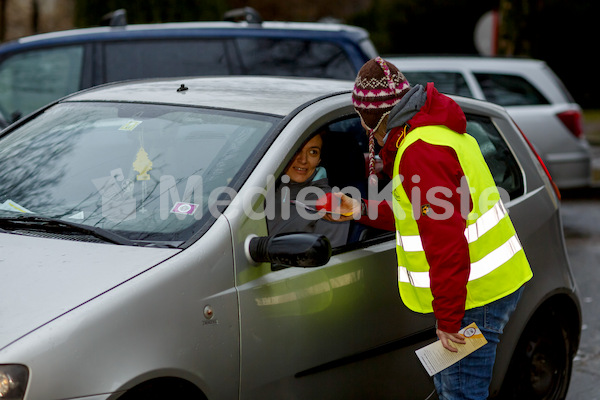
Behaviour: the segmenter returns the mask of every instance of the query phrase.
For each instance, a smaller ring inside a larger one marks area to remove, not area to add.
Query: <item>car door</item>
[[[403,304],[398,293],[394,233],[362,243],[334,249],[334,254],[325,266],[314,268],[286,268],[272,271],[270,264],[251,265],[240,246],[252,235],[267,236],[266,218],[246,217],[240,206],[238,214],[231,217],[236,253],[236,272],[240,306],[241,344],[241,398],[425,398],[433,389],[431,380],[416,358],[414,351],[435,337],[433,317],[412,313]],[[267,168],[256,167],[254,173],[275,171],[277,177],[305,139],[320,128],[343,117],[356,118],[346,95],[314,104],[299,114],[297,120],[306,115],[306,124],[292,122],[280,133],[280,138],[262,159]],[[253,185],[252,176],[246,186]]]

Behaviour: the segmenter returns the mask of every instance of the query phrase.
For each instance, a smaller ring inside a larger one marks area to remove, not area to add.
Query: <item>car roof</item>
[[[524,77],[552,104],[576,103],[575,101],[560,79],[552,70],[544,60],[526,58],[496,57],[459,56],[390,56],[385,58],[395,65],[401,71],[411,72],[428,71],[457,72],[469,75],[475,73],[510,74]]]
[[[107,84],[82,91],[67,97],[62,101],[100,101],[153,103],[230,109],[284,116],[306,103],[322,97],[342,92],[347,93],[349,101],[353,85],[353,81],[312,78],[252,76],[227,76],[223,77],[197,77],[139,80]],[[178,90],[183,86],[184,90]]]
[[[469,70],[480,69],[492,71],[521,71],[524,69],[539,69],[545,67],[546,63],[542,60],[522,58],[488,57],[464,56],[388,56],[384,58],[394,64],[401,70],[413,67],[417,67],[430,70],[435,69],[467,69]]]
[[[75,29],[45,33],[23,37],[0,47],[10,47],[14,46],[81,41],[116,39],[127,37],[147,37],[184,35],[203,36],[214,36],[218,33],[223,36],[233,36],[237,37],[247,35],[299,38],[317,35],[323,38],[323,34],[333,36],[350,36],[361,39],[368,37],[368,32],[363,28],[336,23],[288,22],[267,21],[259,24],[254,23],[222,21],[220,22],[177,22],[171,23],[137,24],[113,27],[99,27]]]
[[[353,81],[297,77],[249,76],[236,76],[206,77],[201,77],[148,79],[111,83],[95,87],[70,95],[61,101],[66,102],[92,101],[109,102],[132,102],[220,108],[282,116],[286,116],[296,109],[320,98],[341,94],[348,97],[348,105],[352,104],[349,97],[353,86]],[[506,113],[503,107],[481,100],[451,95],[454,100],[458,102],[465,112],[474,112],[496,117],[505,117]],[[179,92],[182,84],[187,89]]]

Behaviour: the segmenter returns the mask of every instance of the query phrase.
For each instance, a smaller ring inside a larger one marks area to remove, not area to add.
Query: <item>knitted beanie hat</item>
[[[369,128],[369,153],[370,174],[374,174],[374,141],[373,132],[376,131],[384,117],[389,114],[392,109],[410,89],[410,84],[396,66],[384,60],[380,57],[367,61],[359,71],[355,81],[354,88],[352,94],[352,100],[355,110],[360,116],[365,125]]]

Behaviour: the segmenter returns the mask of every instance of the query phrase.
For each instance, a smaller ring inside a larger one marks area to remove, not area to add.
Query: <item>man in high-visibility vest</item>
[[[452,343],[464,343],[465,339],[457,331],[475,321],[489,343],[457,363],[433,376],[440,399],[487,399],[499,336],[516,306],[524,283],[531,279],[532,273],[525,255],[476,140],[466,133],[466,118],[457,103],[437,91],[432,83],[411,87],[401,72],[392,64],[378,57],[367,62],[358,73],[352,95],[353,104],[370,138],[370,171],[373,175],[373,151],[375,139],[383,147],[380,153],[385,171],[394,181],[392,209],[384,203],[379,203],[379,219],[370,222],[365,214],[360,222],[396,230],[399,292],[404,303],[411,310],[421,313],[434,313],[437,321],[437,334],[447,351],[457,351]],[[367,207],[373,206],[366,199],[363,204]]]

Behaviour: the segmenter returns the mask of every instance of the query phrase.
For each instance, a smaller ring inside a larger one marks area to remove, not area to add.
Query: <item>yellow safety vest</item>
[[[429,313],[433,311],[432,305],[433,297],[430,286],[429,269],[411,202],[402,185],[399,170],[400,161],[403,153],[411,144],[420,139],[434,145],[448,146],[454,149],[467,180],[470,192],[473,208],[469,214],[464,234],[467,239],[471,265],[467,288],[465,309],[479,307],[501,298],[515,291],[533,276],[532,272],[512,223],[502,202],[494,181],[475,139],[467,134],[459,134],[443,126],[416,127],[404,140],[399,147],[395,160],[394,173],[393,205],[396,228],[399,290],[403,301],[407,307],[416,312]]]

